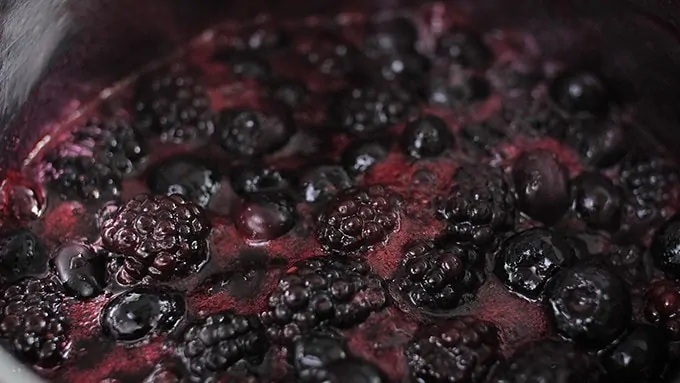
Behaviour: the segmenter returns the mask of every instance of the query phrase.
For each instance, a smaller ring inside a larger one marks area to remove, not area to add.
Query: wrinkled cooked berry
[[[512,173],[520,209],[532,217],[548,224],[553,223],[560,219],[567,210],[570,202],[568,178],[566,170],[550,151],[538,150],[522,154],[514,163]]]
[[[140,194],[122,206],[110,217],[103,222],[100,231],[104,246],[109,250],[124,255],[124,262],[118,274],[119,281],[128,284],[140,281],[147,277],[157,280],[168,280],[178,277],[183,277],[196,270],[206,258],[207,252],[206,238],[210,232],[210,224],[203,210],[197,205],[180,195],[164,196],[153,196],[146,194]]]
[[[680,276],[680,215],[676,215],[666,222],[662,227],[657,230],[650,247],[650,253],[656,266],[668,273],[674,276]]]
[[[459,27],[453,27],[442,35],[437,41],[436,46],[436,54],[441,57],[449,59],[465,67],[469,67],[479,69],[484,69],[490,64],[493,58],[491,50],[485,43],[480,35],[470,29]]]
[[[301,187],[304,198],[308,203],[326,202],[336,195],[344,190],[349,188],[353,185],[353,181],[342,167],[335,165],[322,165],[307,172],[301,179]]]
[[[571,265],[575,260],[575,250],[566,238],[557,233],[545,228],[533,228],[521,232],[507,239],[501,247],[496,260],[495,273],[503,282],[510,289],[531,298],[536,298],[540,295],[548,280],[562,268]]]
[[[577,342],[587,345],[603,346],[611,342],[624,330],[631,318],[632,312],[630,297],[625,284],[620,278],[605,269],[589,265],[583,265],[559,271],[546,288],[546,300],[548,308],[548,315],[558,332],[562,335]]]
[[[623,159],[620,171],[621,182],[624,189],[630,193],[642,204],[660,204],[668,200],[670,189],[678,184],[678,174],[673,164],[668,160],[654,155],[640,154],[635,153]]]
[[[670,339],[675,341],[680,340],[680,286],[677,282],[665,280],[661,280],[652,283],[648,287],[646,295],[645,318],[652,323],[663,329],[666,334]]]
[[[204,207],[208,205],[211,199],[218,190],[220,181],[220,175],[213,168],[197,157],[187,155],[185,156],[175,156],[161,163],[152,169],[147,177],[147,184],[150,190],[155,194],[181,194],[200,206]]]
[[[440,248],[428,243],[420,243],[411,248],[407,249],[404,262],[396,273],[394,281],[398,290],[410,304],[427,311],[439,311],[452,309],[463,303],[471,300],[484,278],[477,263],[481,257],[472,249],[466,249],[457,245]]]
[[[401,145],[403,152],[413,158],[419,158],[436,157],[452,146],[453,140],[453,134],[449,129],[445,121],[433,115],[427,115],[416,120],[409,122],[406,126],[401,136]]]
[[[386,54],[400,53],[413,51],[418,37],[418,32],[415,26],[409,19],[399,17],[387,20],[383,20],[371,23],[367,27],[366,35],[364,43],[364,50],[368,56],[374,58]]]
[[[295,225],[296,219],[296,213],[294,203],[282,194],[269,193],[267,194],[253,195],[245,200],[235,211],[235,225],[240,234],[251,240],[258,241],[266,241],[275,239],[287,233]]]
[[[589,225],[597,229],[603,229],[616,230],[620,223],[622,198],[620,190],[612,183],[610,179],[598,173],[584,172],[577,177],[573,182],[574,192],[574,208],[581,218]]]
[[[446,63],[436,62],[430,72],[426,90],[428,99],[431,104],[440,105],[451,108],[457,108],[488,97],[490,92],[489,85],[483,78],[475,74],[466,71],[458,65],[453,65]]]
[[[581,73],[566,73],[561,75],[554,79],[550,87],[550,93],[554,101],[567,111],[573,113],[587,112],[597,114],[607,110],[608,106],[608,96],[603,83],[596,75],[586,72]]]
[[[607,353],[603,363],[609,375],[613,381],[628,383],[646,383],[657,382],[666,361],[668,343],[664,338],[663,333],[656,328],[646,324],[638,324],[627,334],[622,337],[615,345],[611,351]]]
[[[386,303],[386,292],[381,280],[371,272],[366,262],[347,259],[338,259],[327,257],[313,258],[298,262],[281,277],[276,288],[268,298],[267,308],[260,316],[270,338],[282,342],[290,341],[319,327],[330,326],[338,328],[349,328],[363,322],[370,314],[383,308]]]
[[[400,217],[398,203],[394,198],[398,197],[380,185],[375,185],[365,189],[359,189],[355,188],[349,189],[337,195],[335,199],[328,203],[324,211],[319,216],[317,220],[317,238],[324,247],[332,251],[345,252],[353,251],[372,246],[387,240],[390,234],[399,227]]]
[[[30,230],[19,230],[0,237],[0,275],[5,282],[14,282],[29,276],[38,276],[47,270],[48,257],[43,244]]]
[[[447,221],[447,232],[453,241],[468,243],[480,248],[492,246],[497,242],[497,235],[513,227],[515,218],[514,199],[501,173],[495,169],[469,164],[460,168],[454,176],[456,183],[452,189],[444,206],[439,209],[440,216]]]
[[[261,193],[282,192],[286,190],[289,186],[289,182],[279,171],[269,168],[258,166],[245,166],[247,167],[235,168],[230,175],[230,181],[233,189],[239,196],[244,196]]]
[[[178,352],[183,355],[192,376],[203,381],[219,376],[241,361],[251,362],[256,364],[261,362],[268,347],[268,343],[265,337],[262,325],[256,317],[237,315],[231,312],[221,312],[209,316],[190,326],[184,333]]]
[[[449,321],[436,326],[423,327],[417,331],[412,341],[406,346],[404,351],[412,377],[419,382],[478,383],[484,382],[486,375],[490,368],[500,357],[497,330],[493,325],[470,316],[458,316]]]
[[[119,342],[136,342],[155,334],[172,330],[185,314],[186,305],[183,297],[175,292],[145,288],[136,288],[119,295],[107,303],[102,310],[100,319],[102,328],[106,335]]]
[[[602,383],[606,382],[603,369],[595,357],[577,350],[571,343],[554,340],[541,340],[526,344],[519,349],[507,360],[500,363],[493,371],[488,381],[490,383],[542,383],[553,382],[576,383]]]
[[[104,256],[96,252],[88,245],[77,243],[68,243],[59,247],[55,252],[53,262],[58,276],[64,286],[67,293],[76,297],[84,299],[91,298],[101,293],[106,285],[107,279],[106,264],[106,260]]]
[[[365,172],[378,163],[386,159],[390,150],[390,144],[384,140],[368,140],[366,141],[355,141],[349,145],[347,147],[342,154],[342,163],[345,168],[351,174],[357,175]]]
[[[226,110],[221,112],[216,120],[216,127],[219,143],[229,156],[258,157],[268,154],[284,145],[292,135],[293,129],[291,117],[283,114],[268,114],[247,110]]]

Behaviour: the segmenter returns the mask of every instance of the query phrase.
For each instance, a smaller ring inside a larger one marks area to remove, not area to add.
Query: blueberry
[[[598,229],[616,230],[620,224],[621,210],[621,191],[615,186],[614,186],[610,179],[598,173],[584,172],[574,180],[574,205],[575,209],[583,220],[589,225]]]
[[[444,120],[432,115],[428,115],[408,123],[405,128],[401,136],[401,145],[403,152],[413,158],[436,157],[452,146],[453,142],[453,135]]]
[[[590,265],[579,265],[569,269],[562,270],[551,280],[546,289],[546,301],[548,316],[559,333],[565,337],[588,346],[603,346],[608,344],[621,334],[630,321],[632,313],[630,297],[624,282],[614,274],[605,269]]]
[[[359,383],[385,383],[388,381],[383,372],[375,366],[367,361],[356,358],[346,358],[331,364],[327,367],[328,378],[327,381],[331,383],[342,383],[346,382]]]
[[[551,152],[544,150],[537,150],[525,153],[514,161],[512,175],[516,190],[520,208],[531,217],[549,224],[558,221],[570,206],[569,189],[567,172]]]
[[[105,257],[98,254],[90,247],[82,244],[75,243],[71,243],[62,246],[56,250],[56,255],[53,261],[58,275],[66,290],[70,294],[83,299],[91,298],[101,293],[107,282],[106,261]]]
[[[431,104],[444,106],[451,108],[457,108],[487,98],[490,93],[490,87],[487,81],[475,74],[466,71],[458,65],[450,65],[441,63],[435,63],[430,73],[427,84],[426,95],[428,100]]]
[[[238,157],[260,157],[279,149],[286,144],[292,135],[294,130],[292,118],[289,114],[283,111],[279,113],[263,113],[250,110],[236,110],[229,109],[221,111],[216,120],[216,138],[220,146],[230,155]]]
[[[598,114],[607,110],[608,104],[608,96],[603,83],[594,73],[582,72],[580,73],[565,73],[554,79],[550,87],[550,92],[551,96],[556,103],[568,112],[573,113],[578,113],[585,112],[594,114]]]
[[[675,277],[680,277],[680,214],[674,216],[657,231],[650,247],[650,254],[656,266]]]
[[[627,334],[623,336],[607,354],[604,360],[604,365],[613,380],[624,383],[647,383],[656,382],[662,371],[667,358],[668,341],[664,338],[664,334],[656,327],[646,324],[638,324]]]
[[[220,176],[217,171],[208,165],[202,160],[196,157],[187,155],[170,158],[156,166],[151,170],[147,178],[147,184],[150,190],[156,194],[179,194],[183,195],[202,207],[207,206],[214,195],[218,190],[220,186]]]
[[[0,238],[0,276],[8,282],[13,282],[28,276],[37,276],[43,274],[47,269],[48,258],[43,245],[39,238],[34,235],[30,230],[19,230],[8,234]]]
[[[274,193],[264,193],[251,196],[245,200],[235,212],[235,224],[238,231],[245,237],[251,240],[260,241],[268,241],[279,237],[285,234],[294,226],[296,219],[295,206],[285,196]]]
[[[437,56],[447,58],[465,67],[480,69],[488,67],[493,59],[493,55],[490,49],[485,43],[480,35],[473,31],[463,28],[452,28],[441,36],[436,43],[436,52]]]
[[[331,334],[320,333],[307,335],[302,337],[295,342],[293,350],[293,364],[300,378],[304,380],[310,378],[315,375],[319,375],[321,369],[336,361],[347,358],[347,350],[343,340],[336,336]]]
[[[609,122],[591,118],[583,120],[573,126],[573,131],[571,136],[566,139],[576,150],[584,161],[588,164],[602,168],[614,165],[620,161],[626,153],[627,144],[624,129],[619,123]]]
[[[179,294],[168,291],[158,291],[147,288],[136,288],[119,295],[107,303],[101,314],[101,323],[104,333],[116,341],[125,342],[136,342],[156,332],[163,332],[171,330],[184,316],[186,309],[184,298]]]
[[[496,259],[495,273],[508,288],[531,298],[537,298],[541,293],[549,279],[562,268],[571,265],[574,261],[576,256],[574,248],[566,238],[557,233],[545,228],[533,228],[521,232],[507,239],[503,245]]]
[[[364,50],[369,57],[374,57],[385,54],[390,54],[413,51],[418,38],[418,32],[414,24],[409,20],[405,18],[395,18],[393,19],[380,21],[369,24],[367,28],[364,44]]]
[[[366,172],[369,168],[386,159],[390,150],[390,145],[386,142],[382,140],[366,140],[364,141],[355,141],[346,148],[342,154],[342,164],[349,173],[354,175]]]
[[[272,169],[254,165],[236,168],[230,173],[230,182],[233,189],[236,193],[242,196],[258,193],[280,192],[289,188],[290,183],[286,177],[279,171]]]
[[[307,172],[301,179],[301,185],[302,191],[305,201],[310,203],[325,202],[329,200],[339,192],[352,186],[354,182],[342,167],[335,165],[322,165]]]

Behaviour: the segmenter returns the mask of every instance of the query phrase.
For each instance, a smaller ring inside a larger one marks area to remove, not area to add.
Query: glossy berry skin
[[[484,382],[489,369],[501,356],[499,352],[499,342],[497,330],[492,324],[479,320],[471,316],[459,316],[439,325],[423,327],[417,331],[412,341],[405,347],[404,352],[412,379],[419,382],[478,383]]]
[[[244,200],[236,210],[234,214],[235,220],[235,225],[240,234],[249,240],[258,241],[267,241],[275,239],[282,236],[292,229],[296,222],[297,216],[293,202],[289,200],[286,196],[281,194],[270,193],[266,194],[254,195]]]
[[[351,357],[330,364],[326,369],[326,377],[321,381],[325,382],[336,383],[352,382],[361,383],[387,383],[388,379],[378,367],[367,361],[359,358]]]
[[[294,129],[291,117],[284,112],[267,114],[250,110],[224,110],[217,116],[216,125],[218,143],[229,156],[249,158],[258,157],[268,154],[282,147],[288,140],[293,133]]]
[[[565,73],[554,79],[550,87],[550,93],[553,99],[557,104],[568,112],[576,114],[583,113],[599,114],[607,110],[609,101],[607,93],[603,83],[594,73],[582,72],[580,73]]]
[[[469,29],[461,27],[453,27],[439,38],[436,43],[436,54],[440,57],[448,59],[465,67],[469,67],[479,69],[484,69],[490,64],[493,58],[493,54],[480,35]]]
[[[615,339],[627,327],[632,315],[632,311],[629,293],[625,284],[621,279],[606,269],[588,265],[581,265],[559,271],[546,288],[546,300],[548,316],[559,333],[565,337],[584,345],[606,345]]]
[[[310,170],[301,178],[301,187],[304,200],[309,203],[322,203],[327,202],[336,195],[344,190],[349,188],[353,185],[353,181],[347,173],[341,166],[333,165],[323,165]]]
[[[324,248],[336,252],[350,252],[376,245],[387,240],[392,233],[400,226],[400,215],[398,203],[395,199],[396,195],[381,185],[373,185],[366,189],[353,188],[344,191],[328,204],[317,220],[317,238]]]
[[[199,158],[192,156],[174,156],[152,168],[147,177],[147,185],[154,194],[181,194],[200,206],[205,207],[208,205],[211,199],[219,189],[220,185],[220,176],[217,171],[212,168]]]
[[[617,164],[625,156],[628,146],[626,131],[620,122],[616,121],[603,121],[598,118],[590,118],[585,120],[571,121],[571,130],[566,138],[566,142],[570,144],[577,152],[585,163],[601,168],[605,168]]]
[[[104,256],[98,253],[91,247],[85,244],[75,243],[68,243],[61,246],[55,251],[55,255],[52,261],[56,270],[58,276],[64,286],[66,293],[80,299],[88,299],[98,295],[102,292],[107,283],[106,260]]]
[[[235,168],[230,175],[230,183],[235,193],[243,197],[263,193],[271,193],[284,192],[290,187],[290,183],[286,176],[277,170],[260,166],[254,165]]]
[[[344,340],[338,336],[330,333],[313,333],[308,335],[300,337],[295,343],[293,347],[293,365],[300,380],[304,382],[308,381],[312,382],[322,380],[328,374],[325,368],[332,363],[344,359],[348,357],[348,351]]]
[[[548,229],[542,228],[533,228],[518,233],[506,240],[497,254],[495,269],[495,273],[509,289],[531,298],[539,298],[548,280],[561,269],[570,265],[575,261],[576,253],[574,249],[567,239],[561,235]]]
[[[206,259],[206,241],[211,229],[210,222],[201,208],[181,195],[163,196],[153,196],[141,193],[123,205],[110,217],[103,221],[100,230],[103,244],[109,250],[124,256],[124,262],[118,274],[118,280],[128,285],[146,278],[153,280],[167,280],[186,276]]]
[[[407,155],[413,158],[423,158],[436,157],[452,146],[453,141],[453,135],[444,121],[436,116],[428,115],[408,123],[405,128],[401,136],[401,147],[403,152]]]
[[[11,283],[29,276],[39,276],[47,271],[47,267],[48,257],[42,241],[29,230],[20,230],[9,233],[4,236],[0,237],[0,275],[5,282]]]
[[[597,229],[612,230],[616,230],[620,224],[622,199],[621,191],[606,177],[600,174],[585,172],[578,176],[573,182],[574,206],[576,211],[585,222],[592,227]]]
[[[671,162],[664,158],[653,154],[634,152],[623,159],[619,173],[623,189],[633,196],[641,205],[660,205],[668,201],[671,196],[669,192],[673,187],[678,185],[678,175],[677,170]]]
[[[654,326],[643,324],[637,324],[615,344],[613,348],[606,354],[603,363],[610,377],[615,381],[627,383],[649,383],[658,381],[668,357],[668,342],[664,337],[664,333]]]
[[[673,276],[680,276],[680,215],[675,215],[660,228],[657,231],[650,247],[650,253],[656,266]]]
[[[389,154],[390,148],[389,143],[382,140],[368,140],[364,141],[355,141],[348,145],[342,154],[342,166],[352,175],[357,175],[365,172],[375,165],[385,160]]]
[[[261,362],[269,345],[264,335],[262,325],[256,317],[236,315],[232,312],[219,312],[191,324],[182,335],[180,346],[177,351],[183,358],[192,377],[201,381],[211,378],[219,377],[240,361],[252,362],[256,364]]]
[[[651,323],[661,328],[669,340],[675,341],[680,340],[680,286],[677,282],[666,280],[660,280],[651,283],[648,288],[645,297],[644,317]]]
[[[100,320],[103,332],[109,337],[115,341],[127,343],[137,342],[153,335],[172,330],[179,321],[185,316],[186,304],[183,297],[179,294],[171,291],[157,290],[142,287],[130,290],[109,301],[102,311]]]
[[[551,152],[544,150],[538,150],[522,154],[513,164],[512,175],[520,208],[531,217],[550,224],[559,220],[569,207],[569,183],[566,171]]]
[[[492,383],[545,383],[554,382],[577,383],[602,383],[607,382],[603,369],[595,357],[576,349],[571,343],[555,340],[542,340],[531,342],[522,346],[517,350],[507,360],[500,363],[493,371],[487,382]]]
[[[279,280],[277,287],[268,298],[266,310],[259,315],[265,327],[268,337],[274,341],[286,343],[294,340],[298,337],[316,329],[328,326],[339,328],[350,328],[363,322],[372,313],[380,310],[385,306],[387,297],[383,283],[364,262],[347,259],[337,259],[327,256],[302,260],[287,271]]]

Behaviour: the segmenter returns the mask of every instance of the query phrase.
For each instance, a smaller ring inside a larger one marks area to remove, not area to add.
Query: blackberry
[[[481,35],[467,28],[461,27],[453,27],[442,35],[436,42],[436,52],[437,56],[451,60],[456,63],[463,66],[478,69],[484,69],[489,66],[493,59],[493,55],[490,49],[483,40]]]
[[[156,290],[144,287],[139,287],[123,293],[110,300],[102,310],[100,320],[103,331],[109,337],[120,342],[136,342],[156,333],[171,331],[183,317],[186,310],[186,304],[183,297],[179,294],[168,290]]]
[[[331,103],[327,113],[328,122],[333,126],[337,126],[344,132],[354,135],[369,135],[384,132],[407,117],[415,102],[414,96],[395,84],[391,85],[359,87],[349,89],[337,95],[337,100]]]
[[[150,191],[156,194],[164,194],[169,195],[176,194],[180,194],[202,207],[206,207],[219,189],[220,185],[220,175],[214,168],[198,157],[190,155],[182,155],[169,158],[151,169],[147,177],[147,185]]]
[[[547,224],[551,224],[557,221],[562,217],[569,207],[570,202],[568,174],[565,168],[552,153],[546,150],[536,150],[523,154],[514,161],[512,175],[515,187],[519,208],[530,216]]]
[[[507,360],[500,363],[493,371],[488,381],[490,383],[524,383],[537,382],[592,383],[603,383],[607,381],[602,368],[595,357],[577,350],[571,343],[555,340],[541,340],[526,344],[520,348]]]
[[[678,185],[678,175],[674,166],[670,161],[663,158],[652,155],[640,154],[633,154],[624,158],[620,171],[620,177],[623,188],[628,192],[642,204],[661,205],[670,198],[669,194],[672,188]]]
[[[574,191],[574,208],[581,218],[590,226],[597,229],[605,229],[614,230],[618,229],[621,219],[621,214],[622,196],[619,188],[614,185],[610,179],[598,173],[584,172],[575,179],[573,187]]]
[[[43,244],[38,237],[28,230],[18,230],[0,237],[0,275],[5,282],[12,283],[28,276],[38,276],[47,271],[48,257]]]
[[[429,75],[426,92],[428,100],[431,104],[439,105],[450,108],[458,108],[483,99],[489,96],[490,92],[490,87],[487,81],[478,75],[469,72],[457,65],[441,62],[435,62]]]
[[[145,75],[137,83],[134,97],[136,122],[141,129],[159,134],[162,141],[175,143],[189,141],[206,137],[213,133],[214,127],[210,110],[210,100],[206,91],[191,74],[187,68],[181,65],[172,65],[171,67]]]
[[[272,76],[272,71],[268,62],[259,55],[254,52],[230,49],[218,51],[214,54],[213,59],[222,63],[228,66],[233,76],[240,79],[247,79],[260,81],[264,81],[268,79]]]
[[[120,196],[122,185],[122,178],[120,174],[103,163],[99,162],[97,158],[88,156],[64,157],[50,157],[46,158],[50,167],[49,182],[51,186],[55,188],[62,198],[71,199],[82,199],[86,201],[108,200],[112,200]]]
[[[326,207],[322,213],[318,216],[316,232],[317,238],[324,248],[336,252],[350,252],[373,246],[386,240],[400,225],[400,216],[397,195],[380,185],[374,185],[364,189],[354,188],[348,189],[337,195]]]
[[[476,264],[481,258],[475,250],[453,245],[443,248],[427,242],[417,244],[411,248],[407,249],[404,261],[395,275],[394,282],[398,290],[407,300],[411,304],[419,308],[434,312],[453,309],[460,304],[471,300],[484,278],[480,265]]]
[[[389,154],[391,145],[387,140],[375,139],[369,140],[358,140],[354,141],[347,146],[343,152],[341,161],[344,168],[352,175],[357,175],[365,172],[375,165],[385,160]]]
[[[645,252],[638,246],[634,245],[622,246],[615,245],[610,248],[605,256],[604,263],[615,273],[627,283],[633,292],[645,286],[649,282],[648,267],[648,263]]]
[[[416,43],[418,39],[418,31],[414,24],[409,20],[401,17],[385,20],[381,20],[368,24],[363,46],[365,53],[370,57],[375,58],[386,54],[390,54],[414,51]]]
[[[454,140],[453,135],[446,122],[438,117],[431,115],[427,115],[408,123],[405,128],[401,136],[401,147],[403,152],[413,158],[419,158],[436,157],[452,146]]]
[[[0,323],[0,335],[7,341],[12,352],[27,363],[45,368],[57,367],[64,360],[68,341],[67,336],[67,323],[62,311],[63,298],[58,283],[51,279],[25,279],[20,282],[7,288],[0,299],[0,311],[2,319]]]
[[[286,176],[274,169],[254,165],[235,168],[230,174],[230,182],[233,190],[240,196],[245,196],[262,193],[284,192],[290,187],[290,183]]]
[[[294,129],[291,117],[285,113],[264,113],[248,110],[233,110],[229,109],[221,112],[216,119],[217,138],[219,144],[229,155],[248,158],[266,155],[282,147],[289,139]]]
[[[279,193],[267,193],[248,197],[235,211],[235,225],[240,234],[251,240],[258,241],[266,241],[275,239],[285,234],[292,229],[295,224],[297,216],[294,203],[285,196]]]
[[[491,324],[477,319],[471,316],[459,316],[439,325],[422,327],[416,333],[413,340],[406,345],[404,352],[409,367],[410,373],[414,381],[423,382],[477,383],[484,382],[489,369],[500,357],[497,329]]]
[[[668,349],[668,343],[659,329],[647,324],[638,324],[622,337],[606,355],[603,362],[610,378],[614,381],[628,383],[649,383],[658,381],[667,359]]]
[[[224,373],[239,362],[258,364],[262,361],[269,346],[262,325],[256,317],[238,315],[232,312],[227,311],[211,315],[190,326],[183,335],[181,344],[177,351],[185,358],[187,366],[193,377],[203,381]]]
[[[624,282],[614,274],[605,269],[590,265],[580,265],[569,269],[562,270],[556,274],[546,288],[546,299],[548,315],[559,333],[563,336],[585,345],[603,346],[608,344],[621,334],[630,321],[632,314],[630,297]]]
[[[594,73],[582,72],[580,73],[564,73],[554,79],[550,87],[550,95],[557,104],[568,112],[573,113],[585,113],[599,114],[607,111],[609,102],[607,92],[602,81]]]
[[[447,223],[447,234],[455,242],[468,243],[481,249],[496,245],[497,235],[513,227],[515,216],[514,197],[510,191],[502,173],[496,169],[484,166],[478,166],[469,164],[462,167],[457,171],[454,177],[455,184],[451,190],[444,205],[439,208],[439,214]]]
[[[671,275],[676,276],[680,276],[680,214],[674,216],[658,229],[654,236],[649,252],[656,266]]]
[[[331,326],[337,328],[348,328],[361,323],[372,313],[382,309],[386,304],[386,292],[381,280],[372,273],[368,265],[362,261],[347,259],[338,259],[327,256],[308,259],[297,263],[284,275],[279,280],[278,285],[268,298],[267,308],[260,316],[270,338],[278,342],[288,342],[315,329]]]
[[[680,284],[674,281],[664,280],[660,280],[654,282],[649,285],[646,293],[646,300],[644,312],[645,317],[650,323],[654,324],[663,330],[670,340],[675,341],[680,340]]]
[[[67,243],[57,248],[53,261],[57,274],[67,293],[78,298],[87,299],[94,297],[102,292],[107,283],[106,257],[98,253],[91,247],[87,245],[78,243]]]
[[[550,278],[558,272],[561,268],[569,266],[576,260],[576,252],[569,240],[560,234],[545,228],[532,228],[516,234],[506,240],[497,255],[495,269],[495,273],[508,288],[519,293],[531,298],[538,298]]]
[[[310,203],[327,202],[333,197],[344,190],[349,188],[353,185],[353,181],[347,173],[342,167],[335,165],[322,165],[307,172],[301,179],[301,187],[304,200]]]
[[[297,375],[302,382],[311,382],[320,381],[326,378],[327,372],[325,368],[332,363],[347,358],[348,356],[347,346],[343,340],[334,334],[321,332],[307,335],[300,337],[295,343],[293,347],[293,359],[292,363],[296,371]]]
[[[181,195],[163,196],[153,196],[141,193],[123,205],[111,216],[104,220],[100,229],[103,244],[108,250],[124,255],[124,262],[118,273],[118,278],[122,283],[129,284],[148,278],[154,280],[168,280],[178,277],[183,277],[196,270],[207,257],[207,247],[206,240],[210,232],[210,222],[201,208]]]

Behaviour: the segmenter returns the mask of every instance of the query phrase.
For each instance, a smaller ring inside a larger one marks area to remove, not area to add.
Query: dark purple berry
[[[223,374],[238,363],[242,361],[255,364],[261,363],[269,346],[264,334],[262,325],[256,317],[237,315],[231,312],[221,312],[209,316],[192,325],[185,331],[178,351],[184,358],[191,375],[199,381],[208,381]]]
[[[187,155],[173,157],[161,163],[152,169],[147,177],[147,183],[149,190],[155,194],[164,194],[169,195],[176,194],[180,194],[202,207],[206,207],[215,193],[217,192],[220,186],[220,175],[213,168],[197,157]]]
[[[368,24],[364,44],[364,50],[369,57],[375,58],[387,54],[410,52],[415,49],[415,45],[418,39],[418,31],[413,23],[409,20],[405,18],[400,17],[391,19],[378,21]]]
[[[404,153],[413,158],[425,158],[438,156],[453,145],[453,135],[446,122],[438,117],[431,115],[427,115],[416,120],[409,122],[406,126],[401,136],[401,147]]]
[[[248,79],[260,81],[264,81],[271,77],[271,68],[269,63],[255,53],[230,49],[217,51],[213,57],[214,60],[225,64],[236,78],[243,79]]]
[[[493,148],[507,138],[506,128],[490,121],[480,123],[474,123],[464,126],[461,130],[460,134],[463,145],[474,154],[489,155]]]
[[[622,337],[606,355],[603,363],[609,375],[613,381],[625,383],[650,383],[658,381],[666,361],[668,352],[668,343],[663,334],[658,328],[645,324],[638,324],[628,333]]]
[[[308,38],[312,40],[312,44],[303,44],[299,49],[309,63],[321,73],[327,75],[341,78],[346,76],[350,78],[356,74],[359,64],[361,58],[361,54],[353,44],[349,42],[344,38],[328,30],[321,32],[317,31],[311,32]]]
[[[338,328],[349,328],[364,322],[371,313],[381,310],[385,306],[387,298],[385,289],[381,280],[373,274],[366,263],[348,258],[338,259],[326,256],[313,258],[298,262],[281,277],[276,288],[267,299],[267,308],[260,316],[269,337],[279,342],[289,342],[320,327],[327,326]]]
[[[604,85],[600,79],[594,74],[586,72],[579,73],[565,73],[554,79],[550,87],[550,95],[557,104],[568,112],[576,114],[584,112],[595,114],[606,112],[608,108],[609,99]]]
[[[493,58],[493,54],[490,49],[483,40],[482,36],[475,32],[469,29],[460,27],[453,27],[442,35],[436,42],[436,52],[437,56],[451,60],[460,65],[477,69],[484,69],[489,66]]]
[[[326,369],[326,377],[319,382],[340,383],[348,382],[359,383],[387,383],[388,379],[382,371],[377,367],[368,361],[353,357],[340,360],[330,364]]]
[[[678,174],[674,164],[670,160],[651,154],[632,153],[632,154],[623,159],[620,170],[621,183],[623,188],[643,205],[659,205],[663,204],[669,200],[671,196],[671,189],[678,186]]]
[[[104,256],[95,252],[92,248],[86,245],[77,243],[71,243],[60,246],[55,252],[55,256],[53,262],[59,278],[64,285],[65,291],[78,298],[85,299],[91,298],[101,293],[107,283],[106,260]]]
[[[388,81],[398,81],[410,89],[415,92],[422,92],[422,82],[431,68],[431,63],[428,58],[414,51],[388,55],[379,58],[377,65],[379,68],[381,78]]]
[[[293,347],[293,365],[300,380],[304,382],[314,382],[323,379],[328,372],[324,368],[332,363],[348,357],[347,347],[343,339],[333,334],[321,332],[307,335],[300,337],[295,343]]]
[[[510,358],[500,363],[493,371],[487,382],[492,383],[546,383],[550,382],[579,383],[603,383],[608,382],[605,377],[604,372],[596,357],[578,350],[571,343],[555,340],[542,340],[528,343],[519,348]]]
[[[525,153],[514,161],[512,175],[520,208],[531,217],[549,224],[555,222],[561,218],[568,209],[570,201],[569,194],[570,194],[568,176],[565,168],[555,157],[551,152],[544,150],[537,150]]]
[[[413,340],[405,347],[404,352],[412,378],[418,382],[479,383],[483,382],[489,370],[500,357],[498,331],[493,325],[470,316],[458,316],[437,326],[423,326],[416,333]]]
[[[453,65],[436,61],[429,75],[426,91],[428,100],[431,104],[439,105],[450,108],[458,108],[486,98],[490,93],[489,85],[486,80],[476,74],[470,73],[457,65]]]
[[[668,273],[674,276],[680,276],[680,215],[676,215],[666,222],[662,227],[657,230],[650,247],[650,253],[656,266]]]
[[[349,188],[335,197],[318,217],[316,230],[317,238],[322,245],[329,250],[339,252],[349,252],[373,246],[385,241],[399,227],[400,217],[397,195],[379,185],[373,185],[366,189]]]
[[[310,203],[323,203],[327,202],[333,197],[342,191],[353,186],[353,181],[347,173],[342,167],[335,165],[322,165],[307,172],[301,179],[301,187],[304,200]]]
[[[349,173],[355,175],[363,173],[370,169],[373,166],[385,160],[389,153],[391,145],[383,140],[369,140],[365,141],[355,141],[349,145],[342,154],[342,164]]]
[[[518,233],[507,239],[501,247],[496,259],[495,273],[509,289],[531,298],[538,298],[549,279],[561,269],[570,265],[575,261],[576,254],[574,249],[568,240],[560,234],[544,228],[533,228]]]
[[[583,160],[588,164],[602,168],[614,165],[620,161],[626,153],[627,143],[624,130],[620,123],[591,118],[584,120],[579,120],[576,122],[572,122],[570,135],[565,139],[569,144],[574,147]]]
[[[590,226],[597,229],[612,230],[616,230],[620,224],[621,212],[622,198],[620,190],[612,183],[610,179],[598,173],[584,172],[573,181],[574,195],[574,208],[581,218]]]
[[[563,336],[585,345],[602,346],[608,344],[621,334],[631,319],[632,311],[629,293],[623,280],[606,269],[590,265],[583,265],[559,271],[546,288],[546,300],[548,316],[559,333]]]
[[[283,192],[290,187],[290,183],[286,177],[280,172],[276,170],[259,166],[246,166],[244,167],[234,168],[230,175],[230,182],[233,190],[240,196],[246,196],[261,193],[268,193]]]
[[[119,281],[126,284],[134,283],[147,278],[154,280],[167,280],[184,277],[197,270],[207,257],[207,247],[206,240],[210,232],[211,225],[203,210],[196,204],[177,194],[171,196],[139,194],[118,209],[114,215],[103,222],[100,231],[103,243],[106,249],[124,256],[124,262],[118,274]]]
[[[28,230],[19,230],[0,237],[0,275],[5,282],[11,283],[29,276],[39,276],[47,271],[48,258],[44,246],[38,237]]]
[[[266,114],[259,112],[247,110],[223,110],[216,120],[216,128],[219,144],[229,155],[237,157],[259,157],[271,153],[286,144],[292,134],[294,129],[291,117],[283,113],[272,113]]]
[[[645,318],[651,323],[663,329],[668,338],[673,341],[680,341],[680,286],[676,281],[660,280],[650,284],[647,289],[646,296],[646,303],[644,311]]]
[[[639,247],[635,245],[625,246],[619,246],[615,245],[610,247],[605,255],[604,264],[609,267],[612,271],[624,280],[628,284],[632,291],[637,292],[640,288],[645,288],[650,278],[648,254]]]
[[[240,234],[246,238],[255,241],[267,241],[275,239],[285,234],[292,229],[296,221],[296,213],[294,203],[288,200],[284,195],[272,193],[253,195],[242,202],[235,212],[235,225]]]
[[[270,91],[273,99],[278,101],[290,107],[296,107],[309,97],[309,91],[303,83],[292,80],[283,80],[275,83]]]
[[[107,303],[102,311],[100,320],[103,331],[109,337],[120,342],[137,342],[149,336],[172,330],[185,315],[186,305],[183,297],[177,293],[168,291],[145,288],[136,288],[117,296]]]

